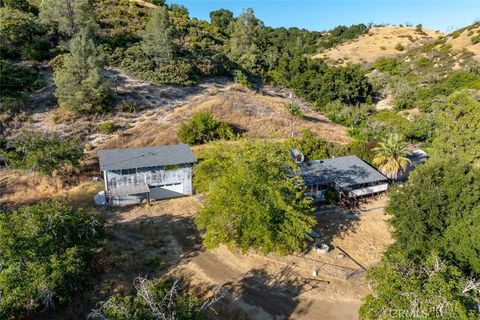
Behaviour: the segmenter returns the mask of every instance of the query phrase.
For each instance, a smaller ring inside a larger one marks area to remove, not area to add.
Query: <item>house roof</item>
[[[300,171],[299,173],[303,180],[305,185],[322,184],[328,184],[334,182],[341,187],[345,187],[372,182],[383,181],[389,180],[382,174],[374,168],[356,156],[343,156],[345,157],[340,157],[321,160],[316,160],[300,163]]]
[[[185,144],[179,144],[177,145],[170,145],[150,147],[101,150],[98,153],[100,168],[101,171],[126,169],[181,164],[192,163],[197,162],[189,146]]]

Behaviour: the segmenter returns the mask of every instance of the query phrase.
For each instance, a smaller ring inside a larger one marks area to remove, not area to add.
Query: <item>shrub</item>
[[[11,8],[0,8],[0,56],[3,58],[17,58],[25,45],[31,47],[32,42],[34,42],[37,37],[42,37],[46,32],[45,28],[39,23],[34,15],[30,13],[24,12]]]
[[[252,86],[252,85],[246,74],[239,70],[237,70],[235,71],[235,75],[236,83],[237,83],[244,87],[249,88],[253,87]]]
[[[471,39],[471,43],[473,44],[477,44],[480,43],[480,34],[478,34],[470,38]]]
[[[378,71],[386,72],[393,75],[395,74],[399,74],[400,72],[400,68],[402,64],[401,60],[396,58],[382,57],[378,59],[377,59],[374,64],[375,69],[380,70]]]
[[[104,134],[111,134],[120,128],[112,121],[108,121],[98,125],[98,127],[99,131]]]
[[[297,148],[303,153],[306,158],[311,159],[321,159],[330,158],[333,156],[343,155],[343,149],[337,145],[336,145],[316,136],[312,131],[305,130],[302,135],[301,139],[291,139],[291,148]]]
[[[12,141],[7,144],[7,149],[3,152],[3,157],[11,167],[29,171],[35,171],[44,174],[51,174],[55,171],[62,170],[68,167],[75,168],[79,166],[79,161],[82,156],[82,148],[78,139],[63,138],[56,134],[46,134],[30,131],[23,132]]]
[[[8,61],[4,60],[0,60],[1,88],[1,94],[2,98],[6,97],[19,98],[25,93],[35,90],[43,86],[44,82],[42,76],[35,68],[15,65]]]
[[[395,48],[395,50],[399,51],[403,51],[405,49],[403,45],[401,43],[397,43],[394,48]]]
[[[98,245],[103,236],[103,223],[92,215],[79,211],[55,201],[45,201],[35,205],[22,207],[13,213],[0,213],[0,280],[0,290],[2,294],[0,301],[0,318],[5,319],[31,317],[32,311],[47,310],[55,307],[56,303],[64,305],[71,301],[72,296],[85,287],[89,280],[93,251]]]
[[[172,319],[193,320],[198,320],[205,319],[201,312],[200,300],[182,284],[177,281],[173,282],[168,282],[161,279],[149,280],[139,277],[134,280],[134,285],[137,291],[135,295],[122,296],[116,295],[110,297],[107,301],[100,304],[100,308],[94,310],[88,315],[87,319],[134,320]]]
[[[415,65],[419,68],[427,68],[433,66],[433,61],[430,59],[424,56],[422,56],[417,59],[416,58]]]
[[[376,113],[370,117],[366,120],[364,125],[362,128],[362,132],[368,140],[378,139],[382,139],[391,133],[397,133],[403,135],[410,130],[411,126],[411,122],[402,116],[391,110],[381,110]]]
[[[137,111],[138,108],[139,110],[139,106],[135,103],[127,101],[124,101],[118,108],[119,110],[123,112],[133,113]]]
[[[351,127],[353,126],[357,126],[364,122],[369,116],[375,112],[374,106],[367,104],[363,104],[356,106],[352,106],[344,104],[339,101],[335,101],[328,104],[324,107],[320,109],[330,120],[334,122],[342,125]]]
[[[231,139],[235,137],[233,129],[228,123],[216,121],[210,112],[198,112],[193,115],[192,119],[188,122],[183,124],[179,130],[177,136],[180,142],[190,144],[202,144],[211,141],[221,139]]]

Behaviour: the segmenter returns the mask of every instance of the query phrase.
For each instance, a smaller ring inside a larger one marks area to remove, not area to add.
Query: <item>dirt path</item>
[[[265,320],[282,319],[302,319],[306,320],[327,319],[357,319],[360,300],[329,300],[325,296],[310,292],[311,288],[305,288],[305,284],[293,279],[295,273],[287,267],[277,275],[281,275],[276,280],[260,269],[248,270],[240,266],[234,267],[218,257],[218,252],[214,253],[207,251],[192,259],[188,266],[206,281],[215,285],[229,288],[231,294],[230,299],[237,301],[238,305],[253,319]]]

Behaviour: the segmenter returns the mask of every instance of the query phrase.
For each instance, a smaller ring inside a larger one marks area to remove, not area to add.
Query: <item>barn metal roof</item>
[[[157,166],[193,163],[197,161],[188,145],[184,144],[179,144],[177,145],[169,145],[152,147],[132,148],[119,149],[101,150],[98,153],[100,168],[101,171],[137,168],[141,168]]]
[[[341,187],[347,187],[360,184],[381,181],[387,181],[388,179],[382,174],[374,168],[356,156],[343,156],[345,157],[340,157],[321,160],[316,160],[300,163],[300,169],[299,173],[303,180],[305,185],[324,184],[335,183]]]

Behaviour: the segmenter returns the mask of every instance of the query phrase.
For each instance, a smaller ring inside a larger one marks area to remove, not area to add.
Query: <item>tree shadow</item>
[[[310,116],[306,115],[303,115],[302,119],[308,122],[319,123],[323,123],[330,124],[331,122],[326,120]]]
[[[330,246],[330,250],[334,248],[333,244],[332,244],[335,237],[343,237],[344,233],[351,232],[355,233],[360,220],[358,216],[354,214],[346,212],[343,208],[337,207],[325,207],[315,212],[317,223],[314,230],[319,236],[318,240]],[[310,250],[315,243],[312,243]]]
[[[196,228],[192,217],[167,214],[157,216],[143,215],[127,220],[121,216],[131,208],[100,209],[107,221],[106,226],[106,238],[102,249],[95,255],[91,282],[88,286],[90,291],[86,290],[73,299],[72,303],[55,311],[39,315],[41,319],[85,319],[87,314],[101,301],[105,301],[114,294],[129,295],[136,293],[132,283],[136,277],[140,276],[152,279],[165,276],[168,272],[177,266],[187,262],[204,250],[200,234]]]
[[[239,300],[257,309],[248,313],[257,313],[261,319],[261,314],[266,313],[274,319],[289,319],[299,304],[299,295],[304,292],[312,289],[316,286],[314,282],[307,286],[310,280],[302,278],[293,269],[293,264],[290,264],[285,267],[277,274],[273,276],[269,274],[263,269],[259,268],[251,270],[246,274],[236,283],[225,284],[227,288],[232,288],[234,300]],[[296,315],[306,313],[310,305],[308,304],[300,310],[296,310]]]

